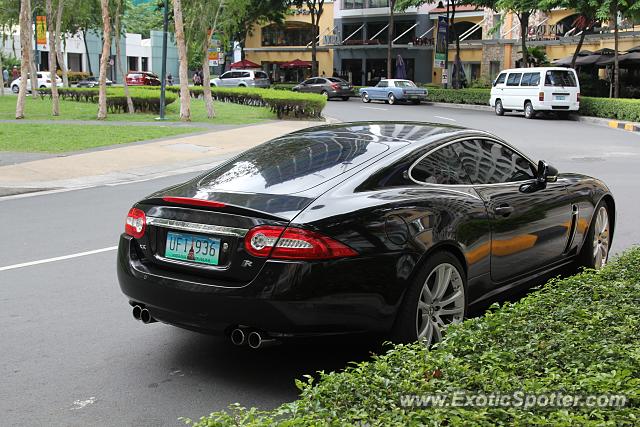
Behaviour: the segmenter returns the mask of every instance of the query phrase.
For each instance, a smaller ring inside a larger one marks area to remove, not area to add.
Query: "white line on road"
[[[388,111],[388,109],[386,108],[372,107],[364,106],[361,108],[369,109],[385,111]]]
[[[110,247],[88,251],[57,257],[34,261],[23,263],[0,267],[0,271],[3,271],[32,266],[42,264],[60,261],[74,258],[96,254],[115,250],[119,247],[116,246]]]
[[[440,116],[434,115],[435,118],[438,118],[451,121],[457,122],[457,120],[454,120],[456,119]]]

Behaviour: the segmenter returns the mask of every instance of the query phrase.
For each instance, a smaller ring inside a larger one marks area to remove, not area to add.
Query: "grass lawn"
[[[127,143],[165,137],[199,131],[203,128],[191,127],[147,126],[95,125],[47,124],[9,123],[0,123],[0,156],[2,151],[62,153],[110,145]]]
[[[191,113],[193,122],[205,122],[209,124],[250,124],[276,118],[275,114],[265,107],[253,107],[229,103],[215,102],[216,117],[212,119],[207,118],[203,99],[191,99]],[[27,97],[25,108],[25,119],[44,120],[95,120],[97,113],[97,104],[90,103],[60,100],[60,114],[57,118],[51,117],[51,101],[47,98],[35,98]],[[15,96],[6,95],[0,98],[0,120],[11,120],[15,118],[15,106],[16,100]],[[154,121],[158,114],[149,114],[137,113],[132,115],[131,114],[108,114],[107,121]],[[179,100],[167,106],[166,116],[169,121],[179,121]]]

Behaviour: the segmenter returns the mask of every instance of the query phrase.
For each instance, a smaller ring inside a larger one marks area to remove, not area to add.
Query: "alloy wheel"
[[[448,324],[461,322],[464,316],[465,306],[465,291],[461,275],[454,265],[447,263],[441,263],[432,270],[425,281],[420,292],[416,316],[416,332],[419,340],[424,340],[427,345],[440,341],[444,330]]]
[[[394,104],[396,100],[394,95],[391,92],[388,96],[388,102],[391,106],[392,105]]]
[[[532,119],[535,113],[531,103],[529,101],[525,106],[525,118],[530,119]]]
[[[504,111],[502,103],[500,100],[497,100],[495,104],[495,111],[496,115],[501,116],[504,114]]]
[[[370,99],[368,93],[364,92],[361,97],[363,103],[369,103],[370,101]]]
[[[609,246],[609,225],[608,212],[605,206],[601,206],[598,210],[594,227],[593,251],[594,267],[596,269],[600,269],[606,264],[608,256]]]

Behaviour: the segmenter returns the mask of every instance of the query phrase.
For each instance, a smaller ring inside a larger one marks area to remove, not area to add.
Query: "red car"
[[[161,82],[159,78],[156,74],[150,72],[140,71],[136,71],[134,72],[129,72],[126,77],[127,84],[131,86],[160,86]]]

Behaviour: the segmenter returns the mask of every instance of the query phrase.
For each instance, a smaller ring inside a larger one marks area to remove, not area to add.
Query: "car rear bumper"
[[[256,328],[275,335],[280,334],[299,336],[369,331],[376,332],[385,332],[391,329],[402,293],[395,290],[391,296],[365,290],[355,291],[348,283],[334,290],[318,289],[321,285],[333,286],[326,277],[328,271],[340,271],[353,270],[353,266],[339,264],[352,264],[355,260],[331,262],[332,266],[288,261],[267,261],[254,280],[239,287],[223,287],[205,279],[200,283],[175,279],[169,270],[161,274],[151,271],[135,254],[135,240],[123,234],[120,240],[117,265],[118,279],[122,292],[128,297],[130,304],[143,304],[157,320],[187,329],[210,333],[227,333],[238,325]]]
[[[328,90],[329,97],[348,97],[355,96],[354,91],[352,90],[330,90],[329,92]]]

